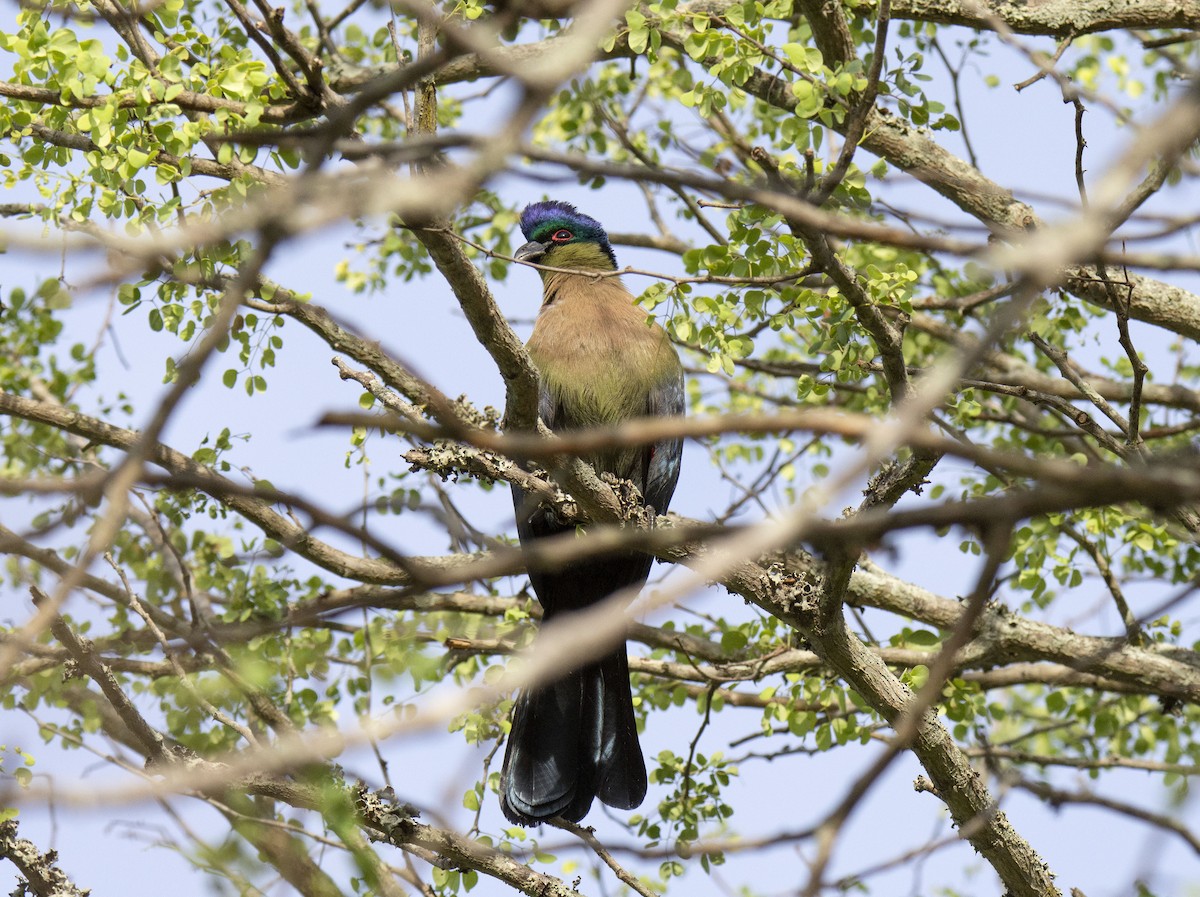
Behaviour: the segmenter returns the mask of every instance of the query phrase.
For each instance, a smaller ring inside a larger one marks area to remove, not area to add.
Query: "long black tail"
[[[647,790],[647,774],[638,739],[630,688],[627,655],[623,646],[617,651],[554,682],[522,693],[516,701],[501,777],[501,807],[506,817],[515,824],[532,825],[557,815],[577,822],[586,815],[595,797],[614,808],[631,809],[641,804]]]

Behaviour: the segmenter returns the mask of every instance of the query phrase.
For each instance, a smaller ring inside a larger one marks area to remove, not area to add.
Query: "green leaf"
[[[748,637],[741,629],[732,629],[723,633],[721,637],[721,647],[723,652],[727,654],[734,655],[742,651],[748,645]]]
[[[907,643],[921,647],[934,647],[940,643],[940,639],[937,634],[927,630],[914,630],[906,634],[905,639]]]

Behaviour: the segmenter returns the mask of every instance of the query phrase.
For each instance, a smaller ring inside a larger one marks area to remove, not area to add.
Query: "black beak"
[[[519,261],[527,261],[536,262],[544,256],[550,245],[534,241],[530,241],[519,247],[514,253],[513,258]]]

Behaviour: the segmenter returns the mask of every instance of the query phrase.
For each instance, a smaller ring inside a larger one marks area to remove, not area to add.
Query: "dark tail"
[[[586,815],[595,797],[614,808],[631,809],[641,804],[647,790],[647,775],[638,739],[630,689],[627,657],[625,647],[546,686],[521,693],[516,702],[502,772],[500,789],[502,811],[511,822],[524,825],[537,824],[558,814],[576,823]]]

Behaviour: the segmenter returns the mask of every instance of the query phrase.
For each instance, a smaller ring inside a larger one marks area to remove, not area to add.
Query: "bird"
[[[527,241],[514,252],[514,259],[586,273],[542,270],[543,299],[526,349],[538,374],[539,417],[553,431],[613,426],[637,417],[683,416],[685,402],[683,368],[665,330],[634,305],[634,298],[616,275],[616,257],[602,224],[563,201],[542,201],[525,207],[519,225]],[[578,823],[596,800],[616,809],[635,809],[644,801],[648,784],[632,700],[625,643],[605,655],[546,684],[523,690],[515,701],[500,781],[500,807],[508,820],[528,827],[556,816]],[[532,570],[529,579],[543,611],[543,623],[586,609],[623,589],[645,585],[653,558],[646,553],[627,551],[597,556],[556,569]],[[645,446],[601,448],[581,456],[598,472],[633,482],[656,514],[665,514],[679,477],[683,440],[669,437]],[[576,528],[514,484],[512,490],[519,539],[523,545]]]

